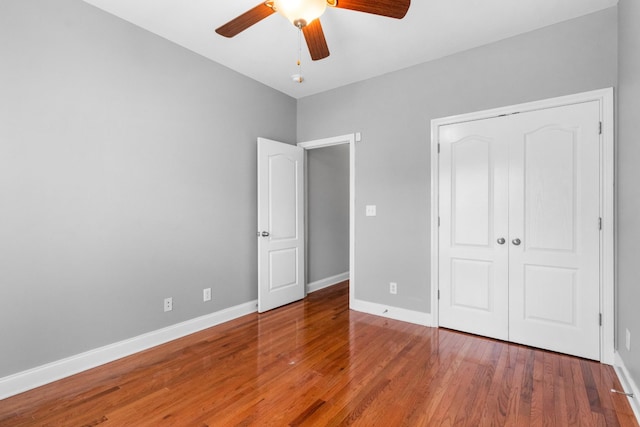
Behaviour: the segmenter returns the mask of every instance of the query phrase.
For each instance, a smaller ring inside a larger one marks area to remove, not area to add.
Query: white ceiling
[[[84,0],[89,3],[291,96],[299,98],[421,63],[617,5],[617,0],[413,0],[406,17],[398,20],[341,9],[328,8],[321,20],[331,54],[328,58],[318,61],[311,61],[303,38],[302,74],[306,80],[301,84],[294,82],[290,76],[297,73],[298,41],[298,30],[279,14],[272,15],[232,39],[225,38],[214,32],[216,28],[258,4],[261,0]]]

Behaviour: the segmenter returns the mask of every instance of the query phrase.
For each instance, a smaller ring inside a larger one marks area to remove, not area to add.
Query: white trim
[[[0,400],[96,367],[142,351],[194,333],[220,324],[257,311],[257,300],[248,302],[147,333],[50,363],[8,376],[0,379]]]
[[[345,272],[340,274],[329,277],[316,281],[307,284],[307,292],[310,293],[329,287],[342,282],[349,279],[349,272]]]
[[[439,195],[438,139],[440,126],[494,117],[506,114],[538,110],[591,101],[598,101],[600,105],[600,118],[603,124],[601,139],[601,162],[600,166],[601,188],[601,213],[603,220],[601,247],[601,310],[603,318],[600,359],[601,363],[614,364],[615,315],[614,294],[614,229],[615,225],[614,198],[614,159],[615,151],[614,144],[613,87],[587,92],[492,109],[431,120],[431,216],[430,221],[431,243],[431,313],[434,327],[439,324],[437,293],[439,278],[438,221],[439,209],[438,205]]]
[[[594,97],[599,100],[601,111],[600,119],[603,124],[601,139],[601,215],[603,219],[601,246],[601,311],[603,315],[603,324],[601,338],[601,362],[613,365],[615,358],[615,337],[616,323],[615,316],[616,312],[615,299],[615,231],[616,224],[615,199],[615,176],[614,95],[613,88],[592,92]]]
[[[359,300],[354,300],[354,303],[351,307],[353,310],[370,314],[420,325],[423,326],[431,326],[432,322],[431,314],[427,313],[419,312],[402,308]]]
[[[354,134],[348,134],[344,135],[316,140],[312,140],[298,143],[297,146],[306,149],[311,149],[327,147],[337,145],[354,142],[355,138]]]
[[[355,223],[356,201],[356,146],[355,142],[352,138],[349,143],[350,147],[350,229],[350,238],[349,261],[350,276],[349,291],[349,304],[352,305],[355,300],[355,290],[356,286],[355,273],[355,249],[356,245],[355,234],[356,227]]]
[[[439,181],[438,137],[439,127],[440,123],[433,119],[431,122],[431,182],[430,193],[431,197],[430,204],[431,208],[430,223],[431,240],[430,244],[431,250],[430,264],[431,280],[431,310],[432,324],[435,328],[439,326],[439,304],[438,300],[439,282]]]
[[[628,400],[636,418],[636,421],[640,423],[640,389],[631,376],[618,352],[615,352],[614,359],[615,359],[614,368],[620,380],[624,392],[629,393],[633,393],[633,397],[628,396]]]
[[[356,172],[355,168],[356,148],[356,139],[360,140],[360,132],[353,134],[349,134],[317,140],[313,140],[299,143],[297,145],[307,150],[326,147],[335,145],[339,145],[348,143],[350,147],[349,154],[350,159],[349,176],[350,211],[349,216],[350,229],[349,234],[350,247],[349,250],[349,302],[350,308],[353,308],[355,297],[356,278],[355,269],[355,202],[356,198],[355,183]]]

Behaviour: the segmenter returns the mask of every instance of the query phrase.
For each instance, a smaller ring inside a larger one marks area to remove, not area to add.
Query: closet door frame
[[[475,112],[435,119],[431,120],[431,189],[430,193],[431,213],[430,221],[431,243],[431,312],[432,326],[439,326],[438,306],[439,262],[439,163],[438,158],[439,130],[440,126],[556,107],[594,101],[599,103],[601,128],[600,143],[600,215],[602,219],[602,226],[600,244],[600,311],[602,316],[600,340],[600,362],[613,365],[615,352],[614,339],[615,335],[614,244],[615,229],[614,202],[615,151],[614,142],[614,92],[612,87],[598,90]]]

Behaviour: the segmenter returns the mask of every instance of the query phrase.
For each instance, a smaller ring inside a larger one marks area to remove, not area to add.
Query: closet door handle
[[[505,239],[501,237],[502,238],[498,238],[497,241],[498,244],[503,245],[506,241]]]
[[[521,244],[521,240],[517,238],[516,238],[512,240],[512,244],[516,246],[520,245]]]

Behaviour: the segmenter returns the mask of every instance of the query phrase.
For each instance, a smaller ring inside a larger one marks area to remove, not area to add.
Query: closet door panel
[[[440,250],[440,288],[439,322],[441,326],[501,339],[506,339],[508,335],[507,262],[508,245],[497,243],[498,238],[507,238],[507,155],[505,139],[495,134],[487,121],[478,121],[442,127],[440,133],[440,199],[439,203],[441,227],[439,244]]]
[[[548,126],[522,135],[524,168],[518,173],[524,173],[524,203],[525,245],[528,250],[574,253],[576,240],[576,196],[577,191],[576,148],[577,140],[575,130],[554,126]]]
[[[509,216],[510,220],[509,305],[509,340],[516,342],[593,359],[599,359],[599,216],[599,111],[597,103],[593,102],[531,112],[512,116],[509,140]]]

